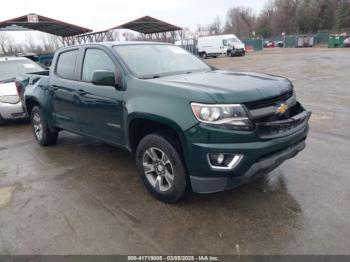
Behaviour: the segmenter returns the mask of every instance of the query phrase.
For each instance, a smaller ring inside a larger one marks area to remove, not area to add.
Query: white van
[[[216,57],[220,55],[237,56],[245,56],[245,47],[244,43],[240,40],[233,34],[228,34],[226,35],[219,35],[203,37],[198,37],[198,54],[203,58],[212,57]]]

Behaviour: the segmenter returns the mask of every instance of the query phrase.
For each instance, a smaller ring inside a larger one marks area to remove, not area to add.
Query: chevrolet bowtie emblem
[[[276,110],[276,114],[278,114],[283,115],[288,109],[289,108],[287,104],[283,103],[279,105]]]

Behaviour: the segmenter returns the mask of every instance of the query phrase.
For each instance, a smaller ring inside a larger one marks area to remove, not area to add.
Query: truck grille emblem
[[[288,104],[284,103],[280,104],[276,109],[276,114],[281,115],[283,115],[287,111],[289,107]]]

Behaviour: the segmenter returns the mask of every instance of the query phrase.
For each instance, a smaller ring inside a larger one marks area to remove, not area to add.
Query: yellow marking
[[[282,104],[277,108],[276,112],[280,114],[284,114],[288,109],[288,105],[283,103],[284,104]]]
[[[5,207],[9,204],[13,193],[15,189],[15,186],[9,186],[11,187],[6,187],[0,188],[0,208],[4,208]]]

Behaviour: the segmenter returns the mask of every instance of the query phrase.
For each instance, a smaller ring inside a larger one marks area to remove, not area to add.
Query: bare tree
[[[41,34],[40,38],[41,40],[41,45],[43,48],[42,52],[45,53],[52,53],[62,46],[60,43],[59,37],[51,34]]]
[[[272,1],[269,1],[264,7],[257,19],[256,22],[255,30],[258,36],[269,37],[275,35],[273,19],[275,14],[275,12],[274,5]]]
[[[32,34],[32,33],[29,32],[25,34],[26,50],[28,52],[34,52],[34,51],[36,48],[36,42]]]
[[[55,35],[49,34],[47,34],[47,36],[48,42],[51,47],[54,50],[52,51],[56,51],[58,48],[62,47],[59,37]]]
[[[228,33],[233,33],[237,35],[238,37],[245,38],[251,36],[251,35],[254,30],[256,19],[255,15],[253,13],[252,9],[245,7],[234,7],[229,9],[227,13],[227,17],[225,27],[225,32]]]
[[[108,32],[107,31],[106,40],[109,41],[119,41],[120,39],[120,32],[117,30],[112,30]]]
[[[209,30],[210,34],[216,35],[222,33],[223,29],[222,31],[222,25],[221,18],[217,15],[212,23],[211,23],[207,26],[208,28],[208,32]]]
[[[7,36],[5,32],[0,32],[0,44],[1,50],[3,54],[6,54],[6,49],[5,49],[7,38]]]
[[[337,1],[336,14],[335,24],[334,27],[338,29],[347,28],[349,28],[350,26],[350,1],[346,0],[335,0]]]

